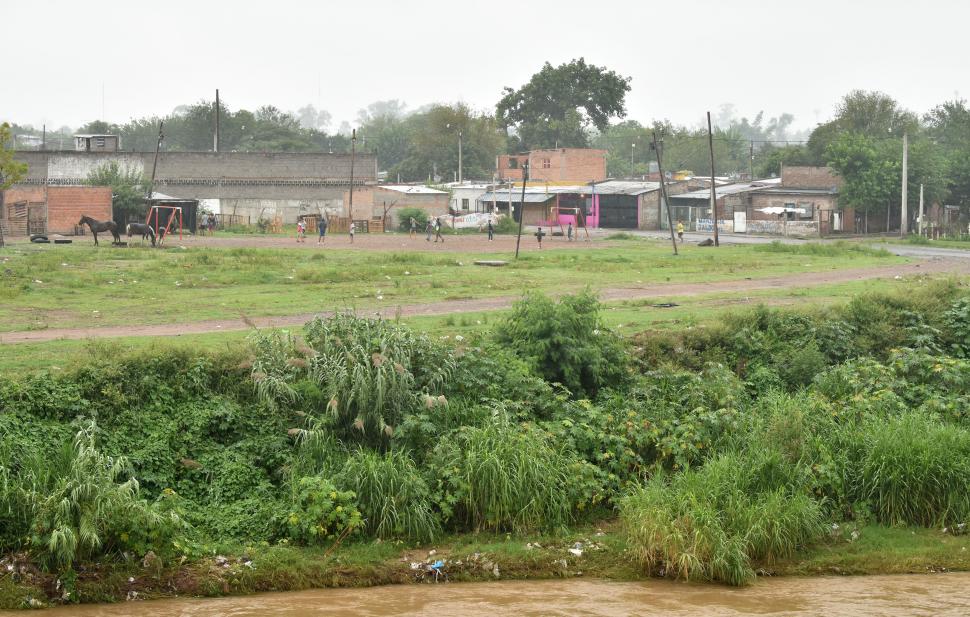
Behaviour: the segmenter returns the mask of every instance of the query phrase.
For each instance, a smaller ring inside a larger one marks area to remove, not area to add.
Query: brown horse
[[[87,225],[92,233],[94,239],[95,245],[98,245],[98,239],[97,234],[100,232],[110,232],[113,236],[115,242],[120,244],[121,238],[116,225],[115,221],[98,221],[84,214],[77,225]]]

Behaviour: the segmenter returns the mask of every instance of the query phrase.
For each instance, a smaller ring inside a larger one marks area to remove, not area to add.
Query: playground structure
[[[153,204],[149,209],[145,223],[154,229],[157,240],[158,246],[162,245],[164,241],[172,230],[173,223],[177,222],[177,226],[180,240],[182,239],[183,229],[183,214],[182,207],[173,205],[163,204]],[[160,216],[162,209],[169,213],[166,223],[162,227]]]
[[[558,199],[551,209],[552,215],[551,220],[546,222],[547,226],[552,227],[557,225],[564,236],[567,235],[563,224],[565,219],[565,224],[574,223],[577,235],[580,228],[584,232],[586,242],[591,241],[586,223],[586,216],[583,207],[565,207],[558,205]]]

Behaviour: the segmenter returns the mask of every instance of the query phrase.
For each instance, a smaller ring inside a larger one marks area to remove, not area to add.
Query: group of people
[[[323,244],[325,240],[327,229],[329,224],[328,219],[324,216],[317,218],[318,244]],[[306,239],[307,224],[305,218],[300,218],[297,223],[297,243],[305,243]],[[349,231],[351,243],[353,242],[356,229],[355,224],[351,222]]]
[[[216,224],[216,216],[207,212],[203,212],[199,227],[198,227],[201,235],[213,235]]]

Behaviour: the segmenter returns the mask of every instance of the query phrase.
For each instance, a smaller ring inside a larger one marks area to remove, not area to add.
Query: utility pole
[[[920,186],[919,205],[919,210],[918,231],[920,236],[922,236],[924,232],[924,186],[921,182]]]
[[[709,142],[711,173],[711,202],[714,236],[714,245],[719,247],[718,218],[717,203],[715,177],[715,168],[711,116],[708,110],[707,117],[709,136]]]
[[[753,161],[754,157],[753,152],[753,139],[749,143],[749,180],[752,181],[754,180],[753,169]]]
[[[521,200],[519,214],[519,222],[517,236],[515,258],[518,259],[521,236],[524,218],[524,210],[526,185],[529,175],[529,163],[527,160],[522,169],[523,174]]]
[[[151,201],[154,183],[156,177],[157,163],[159,154],[160,146],[163,140],[163,122],[159,121],[159,130],[157,140],[151,177],[148,187],[146,199]]]
[[[458,135],[459,140],[458,145],[458,182],[460,185],[463,181],[462,164],[462,130],[459,128]]]
[[[670,206],[666,190],[665,179],[662,162],[662,154],[656,138],[656,132],[652,132],[652,144],[657,158],[659,178],[660,178],[661,196],[664,202],[668,220],[668,225],[670,233],[674,254],[678,256],[678,251],[674,229],[674,225],[670,210]]]
[[[42,133],[42,141],[41,150],[46,150],[46,124],[43,124]]]
[[[631,143],[631,178],[635,177],[635,149],[636,145],[635,143]]]
[[[908,235],[908,203],[908,133],[904,132],[903,139],[902,179],[902,192],[901,211],[900,236],[904,238]]]
[[[353,200],[354,178],[354,171],[356,148],[356,129],[352,129],[352,154],[350,172],[349,206],[348,215],[351,225],[353,221]]]
[[[215,101],[215,119],[214,142],[214,152],[219,152],[220,124],[220,103],[219,90],[216,88]]]

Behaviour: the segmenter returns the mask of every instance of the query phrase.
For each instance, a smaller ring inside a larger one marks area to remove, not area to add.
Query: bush
[[[440,534],[440,526],[432,509],[431,494],[427,484],[409,455],[398,450],[384,455],[364,450],[357,450],[347,460],[335,479],[335,483],[342,488],[354,492],[368,533],[382,539],[407,539],[420,542],[431,541]]]
[[[127,459],[107,457],[95,448],[95,425],[91,423],[78,432],[72,448],[62,460],[51,461],[52,468],[46,473],[46,477],[37,478],[36,509],[30,543],[42,563],[49,567],[70,569],[76,562],[104,554],[129,550],[139,555],[151,550],[164,554],[169,552],[184,524],[176,508],[152,506],[140,499],[138,482],[131,474]]]
[[[890,525],[907,524],[929,526],[966,521],[970,513],[970,431],[957,427],[944,425],[935,420],[919,414],[909,414],[885,423],[874,421],[870,427],[871,439],[862,467],[860,499],[870,500],[877,520]]]
[[[318,318],[306,325],[306,338],[312,349],[309,372],[329,400],[324,411],[333,417],[338,435],[349,441],[355,441],[382,448],[387,446],[396,429],[409,413],[416,411],[422,403],[422,396],[437,396],[454,371],[455,362],[451,354],[427,338],[383,320],[364,319],[342,314],[325,320]]]
[[[565,524],[571,517],[569,474],[571,465],[575,462],[555,447],[553,441],[535,429],[517,426],[501,415],[482,427],[465,427],[443,442],[435,452],[429,465],[438,475],[440,505],[446,517],[463,528],[499,530],[515,530],[550,529]]]
[[[406,232],[410,230],[410,219],[414,218],[416,222],[416,230],[420,233],[424,232],[429,218],[428,214],[424,209],[413,207],[399,208],[396,213],[399,223],[399,229]]]
[[[587,291],[579,294],[563,296],[557,303],[542,294],[529,294],[513,306],[511,315],[496,327],[494,335],[498,343],[513,351],[529,363],[537,373],[549,382],[562,384],[577,398],[594,397],[601,388],[620,385],[627,379],[629,365],[626,351],[619,337],[606,327],[599,314],[600,304],[591,292]]]
[[[778,453],[762,452],[747,457],[731,454],[715,458],[703,467],[670,477],[660,474],[622,500],[620,507],[621,521],[635,558],[647,571],[685,579],[696,578],[743,586],[755,577],[752,561],[772,561],[790,556],[798,549],[819,538],[825,529],[819,504],[803,492],[801,472],[784,461]]]
[[[361,515],[356,506],[354,493],[350,491],[339,491],[330,481],[318,476],[299,478],[294,488],[292,505],[286,520],[287,535],[290,539],[308,546],[334,542],[359,529],[363,523]]]

